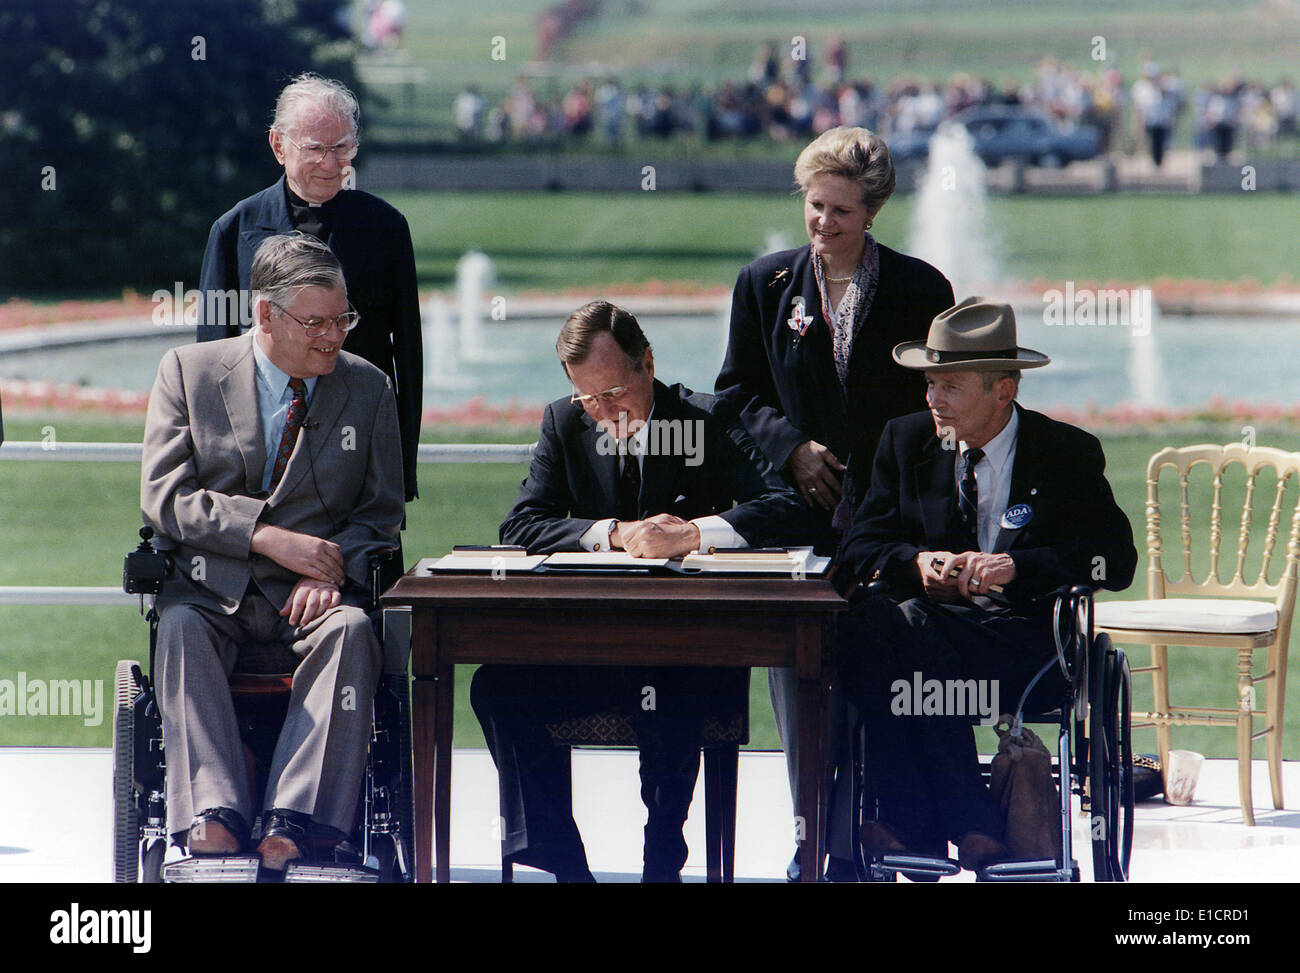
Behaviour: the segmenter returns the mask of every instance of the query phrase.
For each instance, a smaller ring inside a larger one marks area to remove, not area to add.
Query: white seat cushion
[[[1269,603],[1242,599],[1211,599],[1171,598],[1136,601],[1116,601],[1098,602],[1095,607],[1095,622],[1099,627],[1225,634],[1245,634],[1271,631],[1277,627],[1278,615],[1275,605]]]

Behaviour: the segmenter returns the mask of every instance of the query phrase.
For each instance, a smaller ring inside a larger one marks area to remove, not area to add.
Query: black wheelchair
[[[284,881],[290,883],[412,882],[414,878],[412,756],[408,668],[409,640],[394,624],[386,633],[378,598],[401,569],[390,552],[372,560],[368,611],[385,652],[373,704],[372,733],[353,832],[342,840],[315,845],[311,861],[291,861],[282,873],[267,874],[256,856],[196,857],[186,853],[177,860],[165,861],[171,837],[166,828],[166,751],[152,677],[159,617],[153,603],[171,569],[170,558],[152,545],[153,530],[146,526],[140,530],[141,544],[125,558],[123,585],[126,592],[141,595],[141,608],[149,624],[149,675],[136,660],[120,660],[116,666],[113,735],[114,835],[112,844],[115,883]],[[294,659],[291,652],[244,646],[230,684],[254,795],[264,791],[274,746],[287,709]]]
[[[1056,657],[1049,660],[1022,692],[1015,713],[1024,724],[1051,724],[1058,728],[1053,777],[1060,800],[1061,853],[1057,858],[992,863],[976,871],[976,882],[1079,882],[1081,870],[1073,856],[1071,794],[1079,796],[1082,809],[1089,814],[1094,880],[1100,882],[1123,882],[1128,880],[1133,838],[1134,788],[1131,731],[1131,678],[1127,659],[1105,633],[1094,634],[1092,587],[1076,586],[1057,593],[1053,611]],[[868,857],[855,833],[855,862],[860,881],[896,881],[900,874],[915,881],[932,881],[959,873],[960,865],[952,859],[905,854]],[[853,767],[853,806],[859,835],[863,821],[874,814],[874,801],[863,771],[863,733],[857,733]],[[876,594],[887,593],[879,581],[868,586]],[[1061,679],[1045,679],[1056,669]],[[986,782],[990,764],[983,763]]]

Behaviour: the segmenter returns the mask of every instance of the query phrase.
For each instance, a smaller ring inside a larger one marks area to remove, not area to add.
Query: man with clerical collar
[[[423,358],[420,314],[412,244],[406,219],[387,202],[351,187],[352,163],[359,149],[359,107],[354,94],[339,82],[304,73],[280,91],[268,137],[271,152],[285,173],[277,183],[239,203],[212,224],[199,281],[203,293],[197,339],[207,341],[236,335],[252,326],[249,276],[254,252],[266,237],[298,230],[324,242],[338,257],[348,281],[348,298],[360,315],[359,325],[347,335],[344,349],[371,362],[389,377],[395,389],[402,445],[405,495],[408,501],[417,497],[416,467],[423,394]]]
[[[1088,433],[1017,405],[1021,371],[1049,364],[1048,356],[1017,345],[1014,313],[1010,305],[973,296],[935,317],[925,342],[904,342],[893,350],[896,363],[925,373],[929,410],[893,420],[886,426],[874,460],[871,487],[841,545],[839,578],[854,604],[842,621],[837,661],[840,678],[866,723],[869,783],[879,800],[879,819],[864,826],[863,841],[871,854],[911,852],[946,855],[947,841],[955,842],[962,867],[974,869],[1005,857],[1002,814],[982,781],[969,712],[934,714],[899,705],[899,682],[972,680],[1006,711],[1054,653],[1050,612],[1056,590],[1076,584],[1122,591],[1131,583],[1137,560],[1129,520],[1114,502],[1099,441]],[[870,581],[885,582],[886,594],[860,587]],[[990,724],[1001,714],[979,713]]]
[[[651,347],[633,314],[605,302],[592,302],[568,317],[556,348],[574,393],[547,405],[526,480],[500,531],[502,543],[525,546],[529,553],[623,550],[636,557],[668,558],[716,548],[810,543],[807,507],[765,459],[754,441],[714,397],[656,381]],[[614,710],[630,718],[640,750],[641,795],[649,813],[645,830],[643,882],[677,882],[688,853],[682,833],[698,773],[702,725],[709,714],[732,710],[748,690],[748,669],[685,667],[533,666],[487,665],[475,672],[470,697],[499,771],[504,855],[509,862],[551,871],[559,881],[589,881],[592,877],[571,808],[568,751],[551,743],[547,723]],[[646,687],[653,688],[654,705],[644,707]]]

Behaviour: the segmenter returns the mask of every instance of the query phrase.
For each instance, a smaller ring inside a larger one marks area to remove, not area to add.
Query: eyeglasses
[[[601,392],[583,395],[574,391],[570,398],[570,403],[579,403],[584,407],[591,407],[597,403],[612,404],[629,390],[629,386],[616,386]]]
[[[349,310],[343,314],[327,319],[312,318],[306,321],[298,318],[282,306],[277,304],[273,304],[281,313],[290,318],[303,327],[307,336],[313,338],[320,337],[328,333],[335,325],[345,334],[354,329],[359,322],[360,314],[349,305]]]
[[[331,146],[327,146],[316,142],[301,144],[285,134],[281,133],[283,138],[290,142],[303,153],[304,160],[312,164],[321,163],[327,154],[333,154],[336,160],[340,162],[348,162],[357,155],[359,144],[356,139],[348,139]]]

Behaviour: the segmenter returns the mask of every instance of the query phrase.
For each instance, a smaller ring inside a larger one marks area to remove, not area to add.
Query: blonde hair
[[[858,184],[862,192],[862,200],[873,219],[893,193],[896,185],[896,175],[888,147],[884,140],[866,128],[840,126],[825,132],[803,149],[794,165],[794,177],[801,193],[806,193],[812,177],[821,174],[841,176]]]

